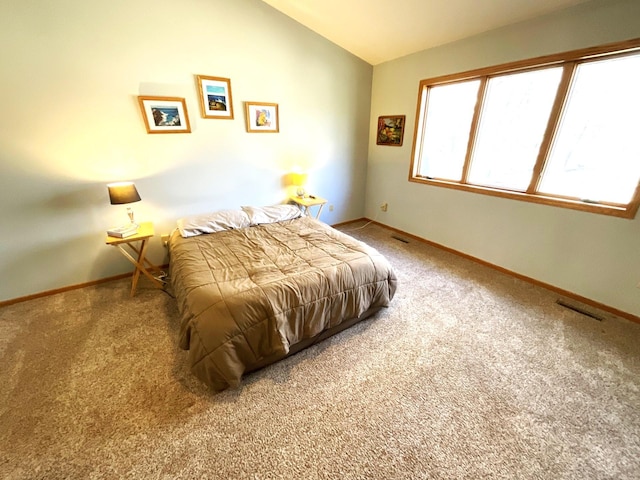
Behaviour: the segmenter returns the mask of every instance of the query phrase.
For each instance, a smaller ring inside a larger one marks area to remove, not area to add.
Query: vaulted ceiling
[[[563,9],[589,0],[367,0],[261,0],[369,63],[374,65],[416,52]]]

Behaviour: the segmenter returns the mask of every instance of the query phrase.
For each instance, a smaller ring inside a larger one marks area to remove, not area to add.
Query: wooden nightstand
[[[317,196],[307,196],[303,197],[295,196],[291,196],[290,200],[303,207],[304,214],[311,217],[310,207],[319,206],[319,208],[316,214],[315,218],[319,219],[323,206],[329,201],[325,199]]]
[[[146,252],[148,244],[148,240],[154,236],[154,228],[152,222],[140,223],[137,233],[131,236],[125,238],[121,238],[106,236],[106,244],[116,247],[126,258],[134,264],[135,268],[132,278],[131,297],[135,295],[137,284],[141,273],[147,276],[157,288],[164,288],[163,283],[151,274],[150,270],[162,271],[161,269],[151,263],[146,258]],[[123,247],[127,246],[137,255],[137,258],[133,256]]]

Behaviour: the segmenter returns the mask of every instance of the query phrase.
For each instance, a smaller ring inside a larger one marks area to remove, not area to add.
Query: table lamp
[[[110,200],[112,205],[133,203],[142,200],[133,182],[118,182],[116,183],[107,184]],[[131,207],[127,207],[127,213],[129,217],[131,226],[136,225],[134,222],[134,214]]]

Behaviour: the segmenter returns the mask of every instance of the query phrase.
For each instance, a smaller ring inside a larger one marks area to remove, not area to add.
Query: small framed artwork
[[[227,119],[234,119],[232,100],[231,86],[230,79],[226,78],[200,75],[196,75],[202,118]]]
[[[248,133],[275,133],[279,132],[278,104],[273,103],[251,102],[245,102],[246,126]]]
[[[184,98],[172,97],[138,96],[138,100],[142,113],[146,128],[148,133],[190,133],[191,131],[185,100]]]
[[[377,136],[377,145],[398,146],[402,146],[404,133],[405,121],[405,115],[396,115],[392,116],[382,116],[378,117]]]

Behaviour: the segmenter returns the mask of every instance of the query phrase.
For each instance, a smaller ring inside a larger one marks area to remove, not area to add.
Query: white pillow
[[[179,231],[182,237],[189,237],[207,233],[212,233],[232,229],[244,228],[250,226],[249,216],[243,210],[220,210],[215,212],[199,215],[186,217],[179,219],[177,223]]]
[[[279,205],[259,207],[243,206],[242,209],[249,217],[251,225],[258,225],[294,219],[302,216],[302,212],[297,205],[292,205],[282,204],[284,205]]]

